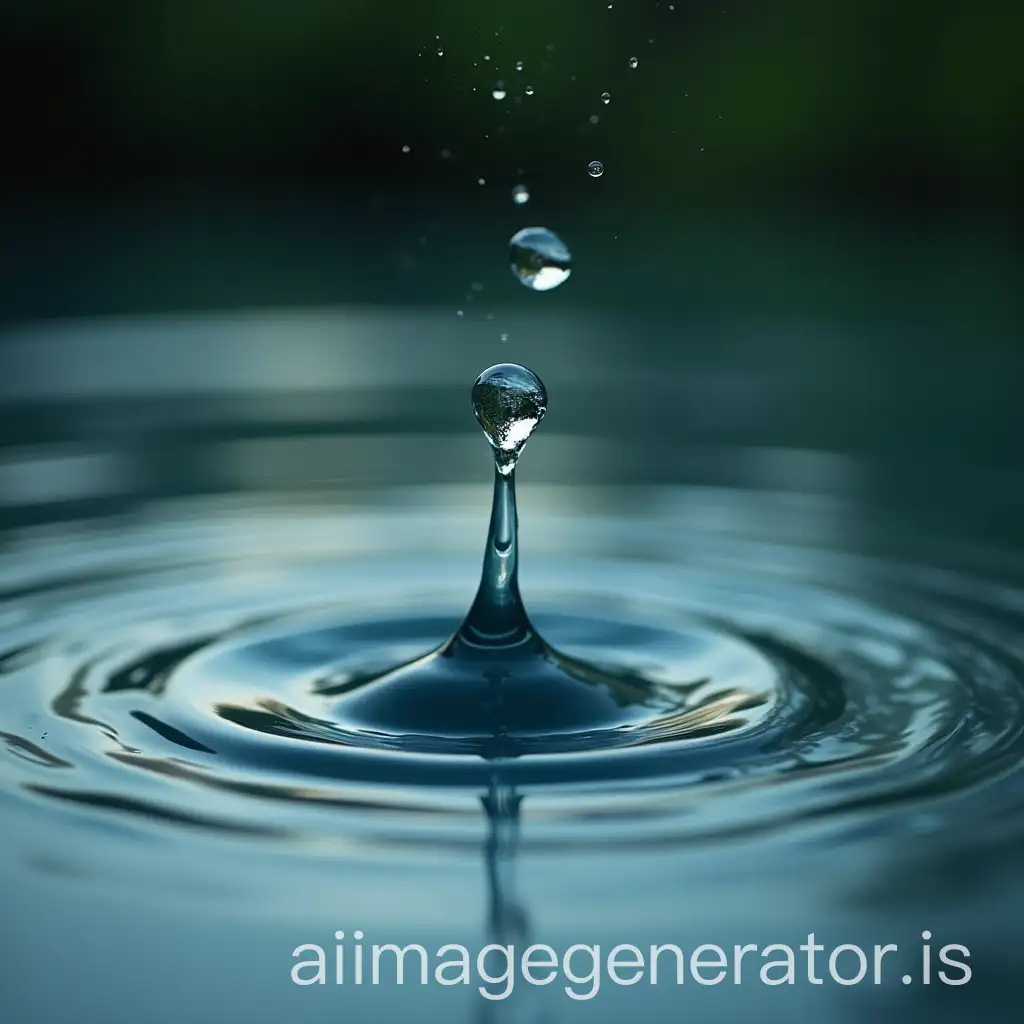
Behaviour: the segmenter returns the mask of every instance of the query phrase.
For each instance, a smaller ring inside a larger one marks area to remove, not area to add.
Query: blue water
[[[6,454],[0,581],[0,880],[0,910],[10,936],[1,1004],[12,1019],[177,1021],[227,1015],[248,1018],[518,1020],[722,1019],[839,1020],[927,1013],[938,1021],[981,1015],[1015,977],[1021,894],[1024,569],[1012,488],[981,471],[955,488],[893,487],[922,473],[836,453],[721,445],[713,459],[685,445],[662,479],[630,479],[610,458],[626,441],[559,433],[556,391],[551,412],[518,467],[520,593],[534,629],[583,682],[594,721],[574,719],[551,740],[538,716],[481,750],[479,722],[501,719],[492,706],[467,718],[455,692],[412,706],[418,730],[384,701],[359,713],[358,695],[453,637],[477,593],[491,500],[486,446],[477,433],[463,461],[461,437],[434,440],[438,485],[308,482],[318,466],[416,468],[415,434],[372,430],[319,437],[252,418],[242,425],[225,395],[214,406],[235,431],[188,431],[186,405],[143,432],[95,429],[90,450],[33,448]],[[758,983],[604,985],[592,1002],[569,999],[561,981],[490,1004],[472,986],[294,986],[292,949],[306,942],[331,947],[337,929],[375,943],[568,945],[741,944],[898,944],[882,984],[765,986]],[[968,947],[974,976],[967,986],[921,985],[921,932]],[[146,420],[143,407],[118,405],[119,415]],[[470,417],[467,393],[452,418]]]

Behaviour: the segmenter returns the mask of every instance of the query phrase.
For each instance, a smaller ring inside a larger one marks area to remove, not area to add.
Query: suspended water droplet
[[[492,95],[495,100],[501,100],[505,99],[507,94],[505,86],[503,82],[499,81],[495,85],[492,91]]]
[[[443,48],[439,47],[437,50],[437,55],[440,56],[438,57],[443,56],[444,50],[443,52]]]
[[[604,167],[602,162],[598,160],[593,160],[588,165],[588,172],[591,177],[600,177],[604,172]]]
[[[571,254],[562,240],[548,229],[541,227],[530,227],[520,230],[510,241],[511,270],[523,285],[537,291],[551,290],[565,281],[570,275]]]
[[[498,469],[504,475],[510,474],[525,444],[547,411],[547,393],[544,385],[532,371],[518,364],[506,363],[490,367],[479,376],[472,389],[472,402],[475,415],[492,449]]]
[[[513,187],[512,192],[512,200],[518,205],[522,205],[529,201],[530,195],[528,188],[524,184],[520,184]]]
[[[534,88],[531,86],[527,86],[524,91],[527,96],[532,96],[534,93]]]
[[[629,58],[628,63],[630,68],[636,68],[639,62],[637,57],[634,56]]]
[[[482,186],[486,184],[486,179],[482,177],[481,177],[479,178],[478,179],[478,185]]]
[[[599,123],[599,116],[595,114],[589,115],[589,123],[593,125]]]
[[[611,95],[607,92],[603,92],[600,97],[602,101],[605,105],[609,104],[611,100]]]
[[[507,342],[509,338],[508,332],[502,332],[500,335],[500,340],[503,342]]]
[[[411,148],[408,144],[401,146],[401,150],[403,154],[407,154],[411,152]]]
[[[520,73],[524,68],[524,62],[520,60],[515,63],[515,70]]]
[[[484,60],[486,61],[490,61],[490,59],[491,59],[489,55],[484,55]]]
[[[464,316],[464,312],[461,308],[456,311],[456,315],[459,317],[463,317]]]

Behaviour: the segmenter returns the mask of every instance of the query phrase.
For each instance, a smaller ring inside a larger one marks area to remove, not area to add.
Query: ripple
[[[7,553],[0,613],[0,799],[17,804],[44,834],[67,814],[142,830],[188,829],[313,850],[324,841],[395,849],[424,840],[461,845],[489,786],[514,788],[523,805],[524,844],[566,849],[598,840],[611,845],[716,841],[828,819],[843,828],[895,828],[906,808],[953,801],[1018,769],[1024,751],[1024,590],[970,568],[895,563],[891,558],[792,540],[792,522],[769,516],[759,536],[745,519],[741,536],[694,532],[678,544],[680,516],[706,499],[683,493],[640,514],[594,517],[567,542],[574,520],[553,510],[530,518],[532,561],[523,588],[539,629],[566,657],[597,667],[624,688],[609,690],[597,679],[594,699],[620,701],[616,728],[532,734],[488,748],[454,726],[425,733],[379,728],[359,716],[359,696],[381,672],[422,655],[449,637],[465,609],[477,568],[472,532],[419,511],[298,512],[260,522],[253,514],[204,523],[168,516],[112,534],[80,532],[14,547]],[[428,520],[437,553],[411,566],[399,547],[419,545]],[[455,704],[428,709],[436,723],[459,722]],[[725,504],[752,514],[759,499],[736,493]],[[961,801],[949,813],[962,822],[979,801]],[[804,537],[820,536],[803,509]]]

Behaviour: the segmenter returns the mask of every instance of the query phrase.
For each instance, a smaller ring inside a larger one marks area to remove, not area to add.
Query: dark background
[[[742,310],[758,316],[855,316],[868,306],[890,322],[935,321],[937,333],[927,343],[963,344],[966,331],[1004,344],[1018,322],[1020,216],[1016,191],[1024,144],[1020,48],[1024,8],[1006,1],[924,3],[883,0],[681,0],[675,4],[621,0],[528,0],[500,5],[462,0],[147,0],[4,0],[0,5],[0,84],[5,101],[0,220],[0,313],[5,319],[246,306],[347,303],[464,305],[471,281],[481,283],[492,301],[533,303],[505,270],[505,241],[524,222],[546,223],[569,240],[580,272],[553,300],[562,306]],[[527,208],[513,208],[508,191],[521,180],[534,192]],[[595,157],[606,164],[603,178],[589,179],[585,165]],[[498,79],[510,90],[502,103],[490,96]]]

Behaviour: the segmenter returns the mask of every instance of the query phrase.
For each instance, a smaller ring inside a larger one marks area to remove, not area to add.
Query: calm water
[[[145,1020],[426,1015],[453,1020],[718,1019],[733,1012],[773,1020],[1000,1018],[999,998],[1014,987],[1024,878],[1018,862],[1024,815],[1019,769],[1024,750],[1024,553],[1015,467],[936,458],[924,435],[908,432],[896,457],[871,451],[872,423],[846,428],[846,448],[796,439],[844,434],[839,416],[800,419],[801,375],[782,363],[770,386],[699,360],[679,380],[692,401],[648,430],[652,391],[617,371],[614,341],[603,363],[582,363],[571,339],[547,360],[550,411],[518,467],[521,592],[536,628],[560,654],[591,673],[593,721],[572,719],[552,746],[541,722],[527,720],[484,751],[455,691],[414,712],[423,729],[358,710],[367,682],[440,646],[460,624],[478,584],[490,502],[489,456],[469,412],[469,384],[497,347],[423,354],[434,326],[376,325],[402,361],[359,359],[365,322],[319,316],[282,323],[231,320],[75,325],[7,336],[2,549],[0,553],[1,912],[18,943],[5,957],[3,1004],[14,1019]],[[573,1003],[556,983],[489,1006],[470,988],[293,986],[288,978],[297,944],[333,945],[336,928],[379,943],[594,943],[761,944],[900,944],[899,963],[882,986],[610,985],[593,1002]],[[970,947],[974,978],[964,988],[919,985],[921,932]],[[917,397],[920,424],[937,423],[949,402],[938,378],[932,394]],[[283,353],[271,342],[285,326],[294,342]],[[620,401],[586,404],[581,393],[617,395]]]

